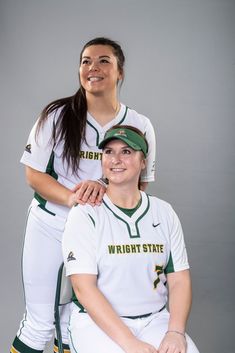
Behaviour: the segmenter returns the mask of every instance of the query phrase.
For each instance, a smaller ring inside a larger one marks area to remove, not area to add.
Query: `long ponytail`
[[[85,140],[85,134],[87,114],[87,102],[84,88],[81,85],[77,92],[72,96],[59,99],[48,104],[43,110],[39,119],[36,131],[36,137],[50,114],[54,113],[59,109],[61,109],[59,116],[53,128],[52,136],[51,137],[53,144],[56,144],[63,141],[64,145],[62,156],[63,161],[66,161],[68,165],[72,169],[73,173],[78,174],[80,158],[80,151],[82,142]],[[80,65],[81,63],[83,53],[86,48],[93,45],[107,45],[111,47],[115,56],[117,59],[118,68],[124,77],[124,69],[125,58],[121,46],[116,42],[110,39],[103,37],[99,37],[94,39],[93,39],[86,43],[83,48],[80,55]]]

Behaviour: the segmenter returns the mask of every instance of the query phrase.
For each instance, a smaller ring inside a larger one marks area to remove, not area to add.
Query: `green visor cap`
[[[147,156],[148,148],[148,147],[144,138],[137,133],[132,130],[125,128],[118,128],[109,131],[105,134],[104,138],[100,143],[98,147],[101,149],[104,148],[107,143],[112,140],[117,139],[121,140],[127,144],[130,147],[135,150],[143,152],[145,157]]]

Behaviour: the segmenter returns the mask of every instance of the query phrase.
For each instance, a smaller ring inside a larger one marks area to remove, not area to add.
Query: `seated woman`
[[[101,206],[79,205],[71,209],[66,226],[63,241],[63,251],[67,277],[70,276],[75,295],[69,327],[71,352],[89,353],[198,353],[196,346],[185,332],[186,323],[191,305],[191,282],[186,250],[180,221],[171,206],[166,202],[140,191],[138,187],[140,175],[145,166],[145,159],[148,148],[146,140],[140,131],[132,127],[123,125],[114,127],[107,132],[99,147],[103,149],[102,163],[103,173],[109,182]],[[166,308],[169,293],[169,312]]]

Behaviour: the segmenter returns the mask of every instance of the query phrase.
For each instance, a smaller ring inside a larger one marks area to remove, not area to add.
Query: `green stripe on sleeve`
[[[175,271],[173,263],[172,255],[170,252],[170,256],[166,267],[164,271],[166,275],[167,274],[170,273],[175,272]]]
[[[51,154],[46,169],[46,174],[50,175],[51,176],[56,180],[58,179],[58,176],[54,169],[54,152],[53,150]],[[46,206],[47,200],[45,199],[40,195],[36,192],[34,193],[34,197],[39,203],[39,207],[50,214],[55,216],[56,215],[52,212],[46,209]]]

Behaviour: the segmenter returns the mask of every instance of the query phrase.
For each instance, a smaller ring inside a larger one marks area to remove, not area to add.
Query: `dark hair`
[[[112,49],[113,53],[115,56],[117,60],[118,68],[121,74],[123,74],[125,61],[125,57],[124,55],[121,47],[117,42],[107,38],[103,37],[99,37],[94,39],[93,39],[86,43],[83,48],[80,54],[80,63],[81,65],[82,57],[83,53],[85,49],[93,45],[103,45],[110,46]]]
[[[50,114],[61,108],[58,119],[57,120],[53,127],[52,137],[51,137],[54,144],[64,140],[64,147],[62,155],[62,159],[67,161],[68,165],[72,168],[73,173],[78,174],[80,157],[80,149],[82,141],[85,140],[85,132],[87,112],[87,102],[84,88],[80,85],[78,90],[74,95],[56,100],[48,104],[41,113],[36,130],[36,137]],[[97,37],[86,43],[83,48],[80,55],[80,65],[81,63],[83,53],[86,48],[93,45],[106,45],[111,47],[115,56],[117,59],[118,68],[121,74],[123,75],[125,59],[121,46],[116,42],[110,39],[103,37]]]

